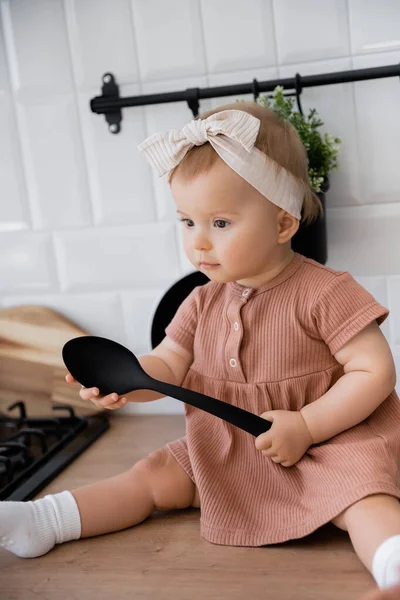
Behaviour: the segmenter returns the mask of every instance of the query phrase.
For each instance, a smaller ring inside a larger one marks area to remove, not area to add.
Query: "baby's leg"
[[[380,588],[388,587],[400,582],[400,531],[400,504],[398,499],[393,496],[382,494],[375,494],[366,497],[350,506],[331,522],[341,528],[348,531],[356,553],[365,566],[373,575]]]
[[[196,486],[165,446],[137,463],[129,470],[111,478],[68,491],[27,502],[0,502],[0,545],[21,557],[33,557],[42,555],[49,551],[56,543],[117,531],[140,523],[155,510],[179,509],[199,505]]]
[[[195,499],[196,486],[179,464],[168,449],[164,447],[156,451],[140,461],[127,471],[116,476],[72,490],[72,493],[78,504],[82,525],[81,537],[88,537],[120,530],[138,524],[147,518],[154,510],[169,510],[186,508],[192,505]]]

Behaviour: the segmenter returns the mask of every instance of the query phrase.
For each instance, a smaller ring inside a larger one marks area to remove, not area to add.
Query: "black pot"
[[[330,186],[329,179],[326,179],[321,188],[321,192],[317,194],[321,201],[324,210],[324,214],[308,225],[301,223],[297,232],[293,237],[291,241],[291,247],[293,251],[297,252],[322,264],[325,264],[327,260],[327,240],[326,225],[325,202],[326,193]]]

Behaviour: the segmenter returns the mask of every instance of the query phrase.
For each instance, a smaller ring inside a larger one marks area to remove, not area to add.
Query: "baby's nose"
[[[209,240],[205,234],[198,233],[195,237],[193,244],[194,245],[194,249],[198,251],[208,250],[211,248],[211,244]]]

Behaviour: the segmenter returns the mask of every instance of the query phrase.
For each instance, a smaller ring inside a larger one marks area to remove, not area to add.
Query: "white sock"
[[[387,539],[379,546],[374,555],[372,565],[372,574],[380,589],[392,586],[400,582],[400,535],[396,535]]]
[[[68,490],[57,494],[49,495],[37,500],[24,502],[4,501],[0,502],[0,546],[20,557],[26,558],[40,556],[48,552],[56,544],[79,538],[81,534],[81,523],[79,510],[74,497]]]

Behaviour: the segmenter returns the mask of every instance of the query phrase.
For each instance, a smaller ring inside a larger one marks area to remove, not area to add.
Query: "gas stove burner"
[[[0,500],[25,501],[32,499],[51,481],[110,427],[107,415],[102,413],[86,417],[76,416],[73,407],[66,405],[52,406],[54,412],[67,412],[67,416],[43,417],[28,417],[24,401],[19,401],[7,407],[6,415],[0,411]],[[17,417],[8,413],[15,409],[19,410]]]

